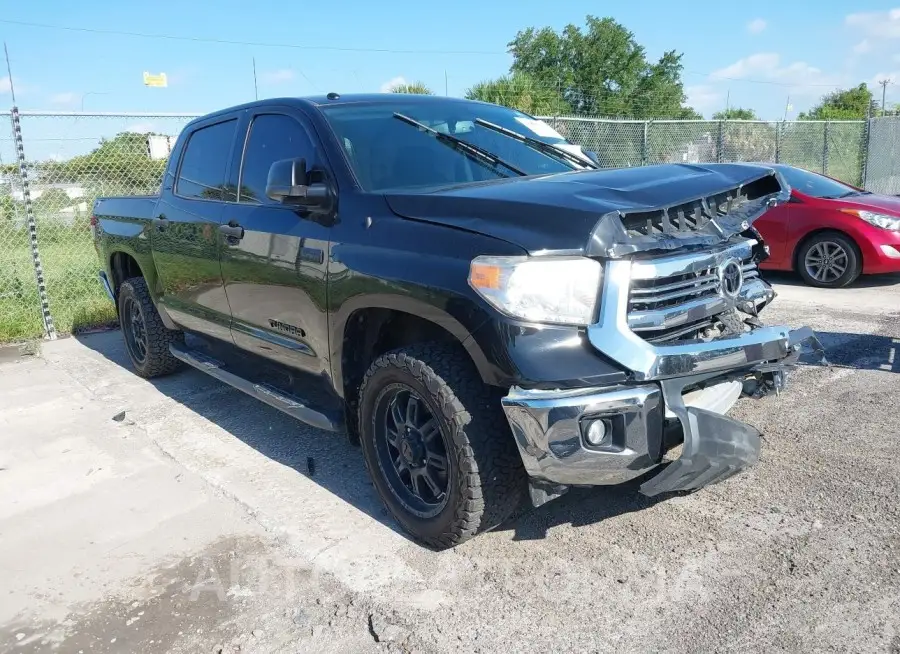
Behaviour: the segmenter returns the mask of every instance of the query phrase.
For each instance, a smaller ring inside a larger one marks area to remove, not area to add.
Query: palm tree
[[[405,82],[396,84],[390,87],[390,92],[393,93],[412,94],[433,95],[433,92],[422,82],[416,81],[418,82],[406,83]]]

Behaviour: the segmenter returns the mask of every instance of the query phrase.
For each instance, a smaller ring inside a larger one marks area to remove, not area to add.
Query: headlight
[[[877,227],[894,231],[900,231],[900,217],[863,210],[848,209],[843,212],[858,216],[863,220]]]
[[[596,260],[580,257],[508,257],[480,256],[471,261],[469,283],[475,291],[497,309],[511,316],[529,321],[546,323],[587,325],[593,322],[601,275],[601,266]]]

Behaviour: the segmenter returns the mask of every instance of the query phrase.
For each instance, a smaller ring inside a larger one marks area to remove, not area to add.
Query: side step
[[[201,352],[176,344],[170,344],[170,351],[177,359],[307,424],[320,429],[333,432],[343,431],[344,427],[341,419],[336,416],[330,417],[324,413],[311,408],[301,399],[291,396],[268,384],[254,383],[226,369],[225,364]]]

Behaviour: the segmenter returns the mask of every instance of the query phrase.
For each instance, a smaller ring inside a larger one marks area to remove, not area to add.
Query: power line
[[[319,50],[349,52],[376,52],[398,54],[449,54],[490,55],[507,54],[507,52],[467,50],[392,49],[388,48],[367,48],[332,46],[315,46],[295,44],[251,41],[246,41],[149,33],[56,25],[4,19],[0,19],[0,23],[16,25],[96,34],[115,35],[154,39],[161,39],[230,45],[241,45],[245,46],[287,48],[302,50]]]
[[[262,47],[285,48],[312,51],[316,50],[346,52],[402,54],[488,55],[493,56],[508,55],[508,51],[472,50],[404,49],[348,47],[324,45],[305,45],[270,42],[246,41],[173,35],[169,34],[149,33],[56,25],[35,22],[0,19],[0,23],[5,24],[97,34],[115,35],[154,39],[163,39],[181,41]],[[684,70],[684,73],[720,80],[787,87],[807,87],[836,88],[840,86],[835,84],[799,84],[766,80],[729,77],[701,71]]]

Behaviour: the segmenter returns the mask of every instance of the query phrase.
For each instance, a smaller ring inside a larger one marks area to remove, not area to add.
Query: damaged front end
[[[824,351],[811,329],[763,325],[758,313],[776,297],[757,267],[768,252],[751,223],[773,204],[787,199],[790,189],[774,170],[749,167],[749,179],[713,194],[641,212],[618,212],[602,217],[591,235],[590,252],[605,259],[598,320],[587,328],[587,339],[594,349],[621,366],[631,382],[613,387],[552,392],[513,389],[503,403],[526,467],[533,480],[533,501],[542,502],[570,486],[618,483],[644,475],[662,464],[664,455],[676,441],[683,444],[681,456],[642,484],[641,493],[649,495],[694,489],[726,479],[758,460],[761,434],[754,428],[724,415],[740,395],[758,397],[783,389],[787,371],[801,361],[824,361]],[[593,444],[587,435],[598,420],[607,438]]]

